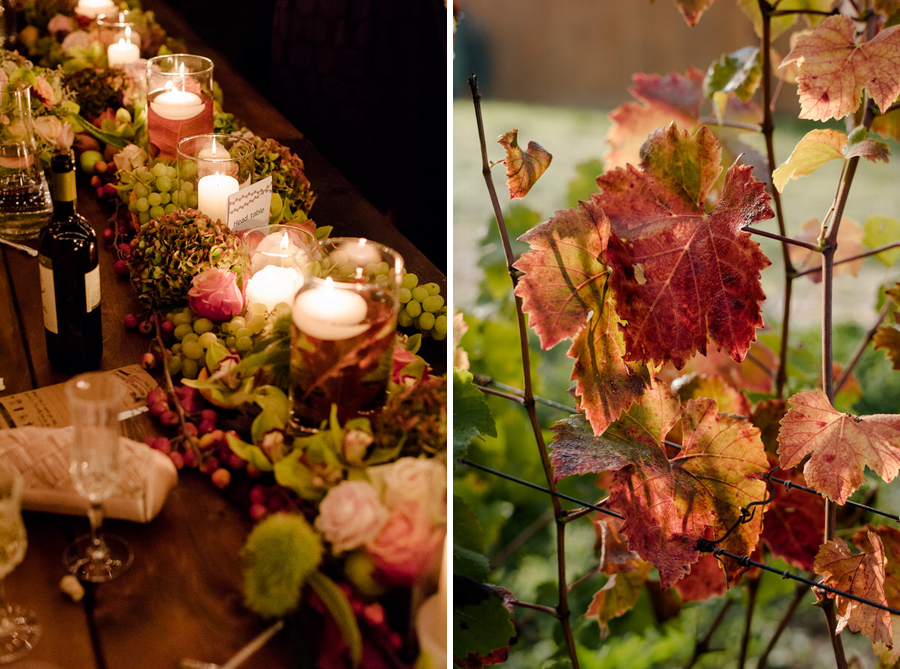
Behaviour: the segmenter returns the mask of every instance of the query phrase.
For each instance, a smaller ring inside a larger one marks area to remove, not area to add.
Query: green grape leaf
[[[596,618],[600,627],[600,637],[602,641],[609,635],[609,621],[625,614],[633,608],[650,574],[651,564],[642,561],[635,570],[613,573],[601,589],[594,596],[584,617],[589,618]]]
[[[807,176],[823,165],[833,160],[844,160],[843,150],[847,143],[847,137],[842,131],[831,129],[815,129],[806,134],[794,148],[789,158],[773,172],[773,183],[780,193],[789,180]]]
[[[888,483],[900,472],[900,415],[850,416],[833,408],[824,392],[817,390],[800,392],[789,399],[789,410],[781,422],[778,453],[781,468],[788,469],[796,467],[809,456],[802,470],[808,485],[838,504],[844,504],[851,494],[865,482],[865,467],[869,468]]]
[[[783,68],[795,63],[798,67],[797,81],[801,107],[800,118],[823,121],[833,118],[841,119],[855,111],[860,105],[864,88],[883,112],[900,96],[900,71],[896,69],[895,57],[900,44],[900,25],[882,30],[870,41],[858,44],[856,40],[856,24],[851,17],[839,15],[827,18],[809,34],[802,36],[781,64]]]
[[[499,137],[497,142],[503,146],[507,156],[504,162],[507,169],[507,185],[511,199],[521,198],[526,195],[549,166],[553,156],[535,142],[531,141],[524,152],[518,145],[516,128]]]
[[[461,575],[454,575],[453,590],[453,658],[466,658],[471,654],[486,656],[499,649],[508,647],[516,637],[516,631],[511,618],[511,613],[494,589]]]
[[[459,574],[480,582],[484,582],[491,570],[489,560],[482,554],[460,546],[454,540],[453,549],[453,570],[454,574]]]
[[[326,491],[324,487],[316,484],[317,475],[302,461],[303,455],[302,450],[298,449],[293,451],[277,462],[272,468],[277,483],[292,490],[305,500],[317,501],[324,497]]]
[[[453,499],[453,540],[456,545],[478,553],[485,553],[485,543],[482,528],[477,515],[462,497],[454,494]]]
[[[711,98],[715,93],[733,93],[744,102],[749,101],[759,86],[762,78],[761,65],[762,61],[759,46],[748,46],[731,53],[724,55],[710,66],[706,74],[703,84],[704,95]]]
[[[453,373],[453,445],[455,458],[464,457],[467,447],[472,440],[481,436],[497,437],[496,426],[483,393],[473,383],[474,376],[468,371],[454,368]]]
[[[900,240],[900,220],[884,216],[870,216],[865,222],[862,242],[871,249],[879,248]],[[874,257],[888,267],[895,265],[900,258],[900,247],[878,253]]]
[[[575,166],[576,176],[568,182],[567,201],[572,207],[576,207],[578,202],[582,200],[589,200],[590,196],[596,191],[596,177],[604,171],[604,164],[602,160],[598,159],[593,159],[579,163]]]
[[[523,273],[514,293],[523,300],[523,309],[529,316],[529,325],[539,335],[543,349],[551,348],[564,339],[573,337],[582,328],[590,311],[601,309],[604,302],[604,291],[609,272],[602,256],[606,248],[610,223],[599,206],[589,202],[579,202],[577,209],[557,211],[554,217],[527,232],[519,239],[529,243],[531,250],[520,257],[514,267]]]
[[[714,210],[707,214],[704,201],[719,172],[720,149],[711,133],[703,127],[692,137],[672,125],[653,134],[642,150],[641,170],[630,166],[606,173],[597,180],[602,192],[592,198],[609,218],[611,231],[606,257],[613,270],[610,282],[620,317],[623,321],[628,361],[671,363],[679,370],[694,353],[705,353],[708,339],[738,361],[742,361],[762,324],[760,302],[765,298],[760,285],[760,271],[771,263],[742,227],[774,216],[763,183],[753,179],[750,166],[733,165],[727,172],[721,196]]]

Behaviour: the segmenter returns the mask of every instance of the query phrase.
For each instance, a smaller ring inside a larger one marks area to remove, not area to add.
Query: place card
[[[225,223],[232,231],[239,231],[258,227],[269,223],[272,187],[272,176],[267,177],[228,196],[228,203]]]

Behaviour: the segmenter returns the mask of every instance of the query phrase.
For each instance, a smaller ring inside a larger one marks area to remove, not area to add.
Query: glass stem
[[[91,551],[91,559],[95,561],[101,560],[106,558],[107,548],[102,536],[101,531],[104,515],[102,503],[98,502],[91,502],[87,512],[90,525]]]

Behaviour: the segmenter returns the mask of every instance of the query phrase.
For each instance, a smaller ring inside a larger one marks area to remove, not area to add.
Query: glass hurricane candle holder
[[[142,39],[131,16],[131,12],[125,11],[120,11],[116,13],[100,15],[97,19],[91,34],[107,49],[108,67],[123,67],[135,62],[141,58],[141,47]]]
[[[118,13],[118,7],[113,0],[79,0],[74,9],[75,14],[83,20],[94,21],[99,15],[112,15]]]
[[[391,373],[394,339],[399,308],[399,296],[403,259],[396,251],[380,244],[360,238],[333,238],[321,243],[323,260],[308,265],[306,276],[292,304],[291,377],[291,423],[297,431],[312,431],[328,419],[334,404],[340,422],[375,411],[383,404]]]
[[[320,254],[314,234],[308,230],[294,225],[280,224],[263,226],[248,230],[242,236],[245,253],[249,260],[248,279],[246,286],[246,303],[252,312],[254,304],[263,304],[268,312],[272,312],[278,303],[291,304],[304,279],[304,270],[308,264],[318,259]]]
[[[155,56],[148,60],[146,68],[148,111],[148,125],[150,152],[152,156],[172,160],[176,158],[178,141],[186,137],[213,132],[213,63],[208,58],[186,54]]]
[[[187,205],[198,209],[213,219],[225,221],[229,196],[251,182],[254,151],[253,143],[244,138],[225,134],[210,133],[183,138],[177,145],[177,160],[178,180],[182,191],[186,193]]]

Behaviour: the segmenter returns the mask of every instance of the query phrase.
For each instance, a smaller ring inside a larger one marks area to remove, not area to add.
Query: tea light
[[[173,89],[171,83],[167,83],[165,91],[154,98],[150,103],[151,109],[161,117],[170,120],[187,120],[193,118],[203,112],[204,108],[203,102],[200,96],[190,91]]]
[[[336,259],[340,259],[339,253],[343,253],[350,262],[362,267],[371,264],[376,264],[381,262],[382,258],[378,250],[368,244],[368,240],[363,237],[354,242],[347,242],[341,245],[338,249],[338,254],[334,254]]]
[[[284,302],[290,304],[303,282],[302,274],[293,268],[269,265],[252,275],[248,283],[246,292],[247,304],[260,303],[264,304],[270,313],[278,303]]]
[[[200,150],[196,157],[200,160],[207,160],[212,159],[227,160],[231,158],[230,152],[219,142],[214,138],[208,142],[204,148]]]
[[[140,57],[140,50],[139,46],[131,41],[131,28],[129,26],[125,28],[125,37],[119,39],[117,43],[113,43],[107,48],[108,62],[109,67],[123,66],[137,61]]]
[[[335,341],[349,339],[365,332],[369,327],[364,321],[368,311],[365,299],[353,290],[336,289],[330,277],[325,279],[323,287],[315,287],[298,294],[294,303],[293,318],[296,327],[305,334],[322,340]]]
[[[219,220],[226,222],[228,203],[228,197],[239,190],[239,183],[234,177],[222,174],[211,174],[201,178],[198,183],[198,209],[214,220]]]
[[[90,19],[95,19],[102,14],[111,14],[117,10],[116,4],[110,0],[80,0],[75,8],[75,12]]]

